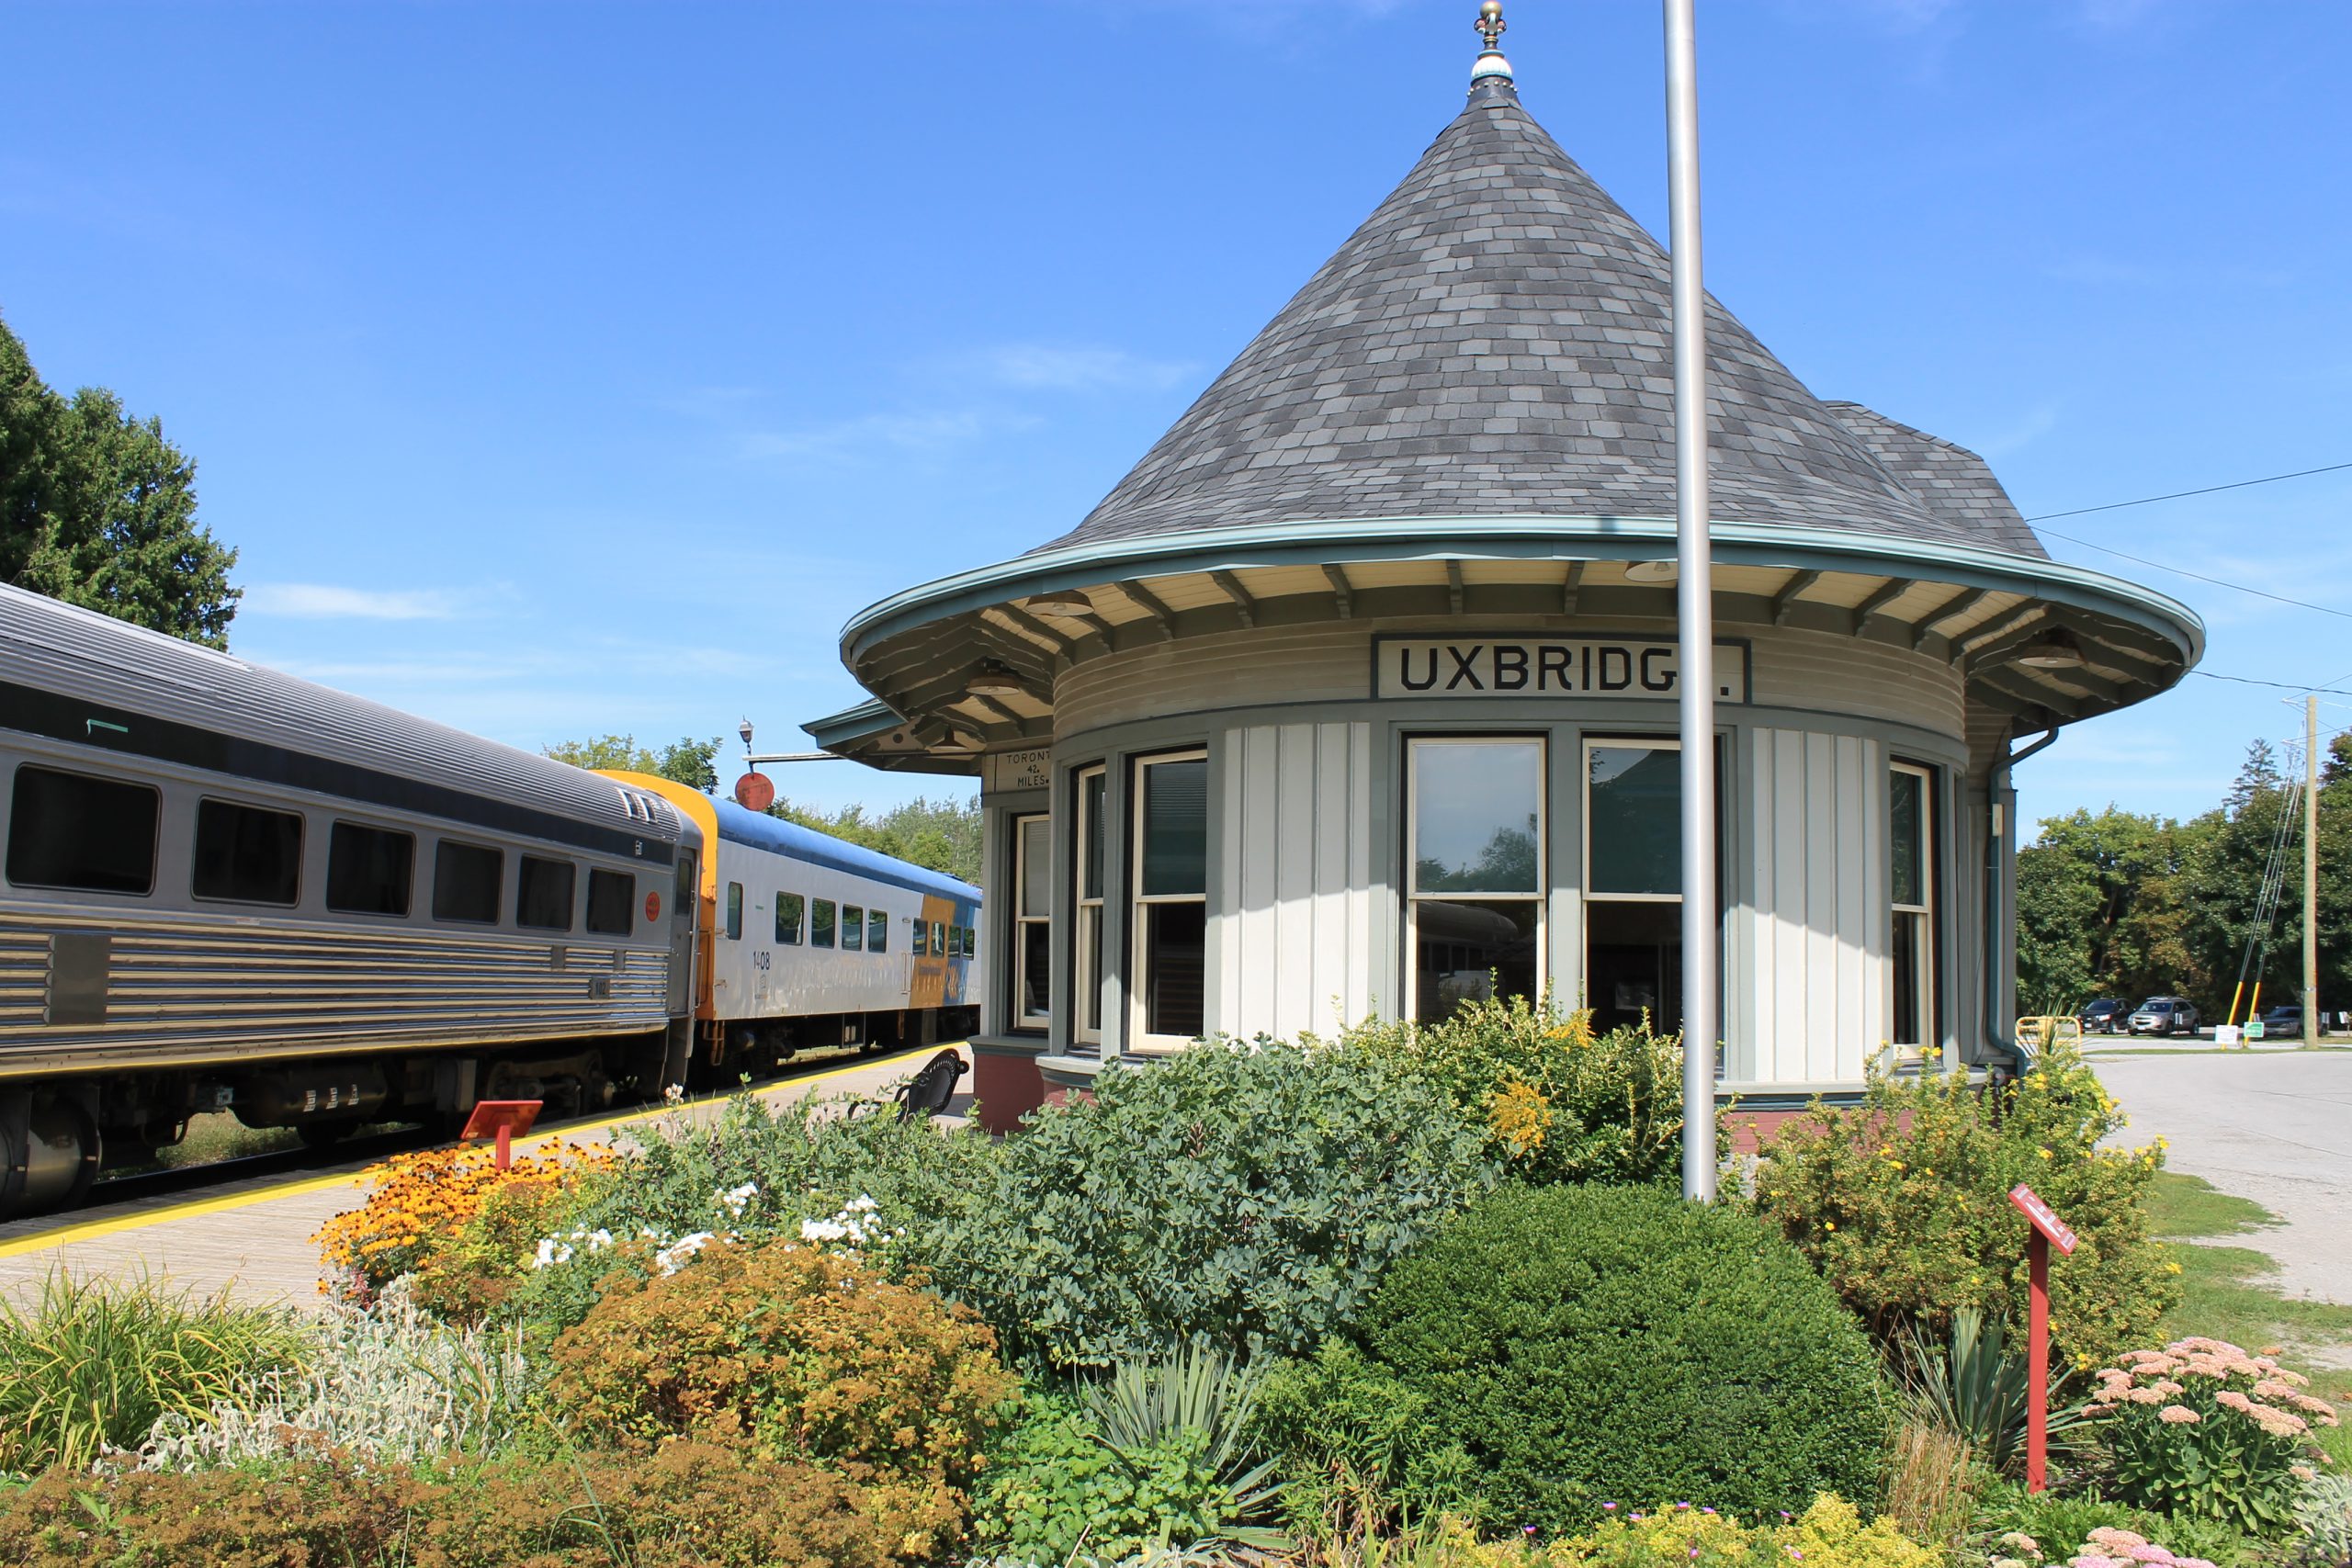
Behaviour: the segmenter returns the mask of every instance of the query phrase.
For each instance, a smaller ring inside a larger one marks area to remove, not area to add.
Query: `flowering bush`
[[[1768,1568],[1801,1563],[1806,1568],[1941,1568],[1944,1559],[1937,1551],[1905,1539],[1889,1518],[1864,1525],[1853,1506],[1835,1495],[1818,1496],[1801,1517],[1780,1511],[1751,1525],[1710,1506],[1682,1501],[1642,1510],[1612,1508],[1608,1518],[1588,1533],[1539,1545],[1523,1533],[1516,1540],[1478,1544],[1456,1529],[1445,1556],[1462,1568]]]
[[[523,1271],[548,1215],[592,1179],[615,1168],[615,1156],[605,1149],[555,1146],[537,1156],[516,1156],[503,1172],[487,1149],[458,1147],[396,1156],[365,1172],[372,1189],[361,1207],[334,1216],[313,1236],[328,1273],[321,1290],[340,1290],[364,1304],[397,1277],[417,1275],[419,1299],[461,1318],[478,1319]]]
[[[2306,1380],[2225,1342],[2192,1337],[2157,1350],[2134,1350],[2096,1374],[2100,1387],[2089,1411],[2109,1452],[2115,1488],[2125,1499],[2165,1513],[2222,1521],[2252,1533],[2275,1533],[2293,1527],[2299,1485],[2312,1478],[2318,1451],[2307,1441],[2312,1427],[2337,1424],[2331,1405],[2300,1391]]]
[[[2112,1525],[2089,1529],[2081,1550],[2064,1559],[2068,1568],[2218,1568],[2210,1559],[2177,1554],[2142,1533]],[[2051,1562],[2038,1540],[2021,1531],[2009,1531],[1998,1538],[1987,1560],[1990,1568],[2041,1568]]]
[[[1553,1533],[1588,1528],[1625,1498],[1685,1497],[1763,1517],[1826,1492],[1865,1496],[1876,1493],[1886,1415],[1871,1345],[1799,1256],[1740,1210],[1687,1204],[1676,1194],[1637,1187],[1506,1187],[1464,1213],[1389,1272],[1355,1331],[1367,1358],[1419,1410],[1411,1429],[1398,1436],[1402,1475],[1418,1491],[1446,1472],[1461,1478],[1456,1499],[1484,1527],[1532,1526]]]
[[[2077,1053],[2056,1045],[2006,1094],[1996,1094],[1944,1074],[1901,1081],[1873,1075],[1861,1107],[1843,1111],[1822,1106],[1781,1130],[1757,1175],[1756,1211],[1796,1246],[1884,1344],[1910,1331],[1934,1341],[1947,1337],[1957,1311],[1973,1306],[1991,1321],[2025,1322],[2028,1288],[2022,1220],[2006,1196],[2018,1182],[2029,1183],[2077,1232],[2081,1245],[2052,1269],[2052,1340],[2062,1359],[2084,1370],[2133,1343],[2145,1343],[2178,1295],[2177,1267],[2150,1236],[2145,1197],[2162,1160],[2162,1142],[2132,1150],[2099,1146],[2126,1120]]]
[[[556,1407],[589,1437],[643,1443],[681,1437],[741,1445],[773,1461],[809,1462],[838,1471],[867,1488],[876,1520],[923,1552],[957,1539],[963,1522],[962,1489],[971,1483],[982,1446],[1018,1387],[995,1357],[993,1335],[971,1313],[910,1286],[884,1280],[852,1257],[786,1240],[752,1245],[713,1244],[675,1272],[647,1278],[616,1273],[587,1316],[555,1340],[549,1394]]]
[[[1350,1029],[1342,1038],[1440,1084],[1468,1120],[1487,1130],[1494,1154],[1515,1179],[1534,1183],[1573,1181],[1668,1184],[1679,1179],[1681,1153],[1681,1051],[1679,1039],[1629,1027],[1596,1035],[1589,1010],[1562,1010],[1547,989],[1539,1001],[1522,996],[1467,1001],[1449,1020],[1434,1025],[1375,1021]],[[1728,1134],[1718,1118],[1718,1154],[1728,1151]]]

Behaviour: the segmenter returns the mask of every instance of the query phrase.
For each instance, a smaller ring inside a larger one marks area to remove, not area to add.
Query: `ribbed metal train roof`
[[[1485,81],[1400,185],[1077,528],[1041,549],[1214,527],[1310,520],[1510,515],[1671,517],[1675,510],[1669,263],[1667,252],[1527,115],[1508,82]],[[1708,300],[1713,515],[1719,520],[1826,527],[2043,555],[1979,458],[1853,405],[1824,405],[1730,313]]]
[[[643,792],[628,793],[651,817],[633,818],[616,782],[547,757],[519,750],[202,647],[16,588],[0,584],[0,679],[73,694],[124,710],[527,806],[599,826],[674,841],[682,821],[671,804]]]

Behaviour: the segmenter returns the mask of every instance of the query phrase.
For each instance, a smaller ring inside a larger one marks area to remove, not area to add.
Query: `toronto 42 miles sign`
[[[1374,696],[1381,698],[1438,698],[1541,696],[1677,700],[1680,689],[1678,649],[1673,638],[1630,636],[1569,637],[1502,635],[1476,637],[1375,637],[1373,643]],[[1717,700],[1743,703],[1748,700],[1748,647],[1744,641],[1719,641],[1713,646]]]

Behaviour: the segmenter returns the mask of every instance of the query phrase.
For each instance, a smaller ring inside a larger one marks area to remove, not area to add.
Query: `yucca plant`
[[[1987,1466],[2002,1475],[2021,1472],[2027,1443],[2029,1371],[2026,1356],[2008,1346],[2005,1326],[1997,1318],[1988,1323],[1978,1310],[1965,1307],[1955,1314],[1948,1344],[1928,1346],[1915,1336],[1903,1341],[1904,1380],[1916,1407],[1926,1421],[1962,1437]],[[2052,1409],[2046,1427],[2053,1451],[2065,1446],[2064,1439],[2084,1422],[2078,1409]]]
[[[85,1467],[108,1448],[135,1448],[167,1412],[200,1419],[254,1372],[297,1361],[302,1336],[292,1317],[281,1311],[236,1305],[222,1292],[207,1298],[168,1289],[149,1276],[121,1282],[74,1277],[58,1269],[48,1275],[29,1309],[0,1294],[0,1471],[31,1472],[53,1465]]]
[[[1201,1498],[1201,1517],[1214,1531],[1214,1538],[1176,1544],[1203,1548],[1223,1541],[1260,1551],[1283,1551],[1292,1544],[1281,1531],[1258,1522],[1271,1517],[1288,1483],[1273,1480],[1274,1461],[1257,1461],[1249,1432],[1261,1381],[1256,1368],[1194,1345],[1153,1360],[1121,1359],[1107,1378],[1086,1387],[1087,1403],[1098,1428],[1097,1440],[1125,1465],[1139,1472],[1164,1469],[1168,1459],[1178,1455],[1213,1495]]]

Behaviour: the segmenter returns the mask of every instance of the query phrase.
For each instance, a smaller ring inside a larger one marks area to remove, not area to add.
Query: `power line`
[[[2130,507],[2244,488],[2323,473],[2352,468],[2352,462],[2344,462],[2307,469],[2140,499],[2064,511],[2025,519],[2029,523]]]
[[[2245,684],[2268,687],[2307,694],[2352,695],[2352,690],[2340,689],[2331,686],[2310,686],[2216,673],[2201,670],[2191,670],[2188,673],[2209,679]]]
[[[2054,530],[2041,529],[2041,533],[2152,568],[2288,605],[2303,608],[2352,620],[2352,613],[2332,607],[2296,599],[2173,566]],[[2125,502],[2119,505],[2141,504],[2137,502]],[[2052,515],[2067,515],[2071,513],[2059,513]]]

